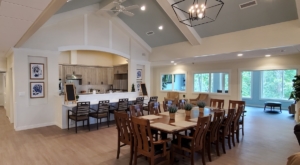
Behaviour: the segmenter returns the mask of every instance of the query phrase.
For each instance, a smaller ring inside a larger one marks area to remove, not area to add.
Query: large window
[[[229,74],[227,73],[219,73],[215,72],[217,73],[198,73],[194,74],[194,92],[217,93],[228,93],[229,89]]]
[[[186,91],[186,74],[162,74],[161,77],[161,90],[164,91]]]
[[[296,70],[264,70],[266,71],[261,71],[262,83],[261,88],[262,86],[261,94],[261,98],[272,99],[288,99],[292,90],[292,80],[296,74]]]
[[[252,71],[243,71],[242,74],[242,97],[245,98],[251,98],[252,84]]]

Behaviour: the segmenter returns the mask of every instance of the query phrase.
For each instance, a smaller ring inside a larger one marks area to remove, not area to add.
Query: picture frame
[[[30,63],[30,79],[33,80],[44,80],[44,64],[42,63]]]
[[[44,82],[30,82],[30,98],[44,98],[45,96],[45,91]]]
[[[137,81],[136,87],[137,85],[137,91],[140,91],[141,89],[141,87],[142,81]]]
[[[142,69],[137,69],[137,80],[142,80]]]

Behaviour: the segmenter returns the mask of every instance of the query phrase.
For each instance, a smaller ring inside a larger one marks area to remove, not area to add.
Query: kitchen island
[[[96,94],[87,94],[79,95],[79,97],[78,102],[85,101],[90,101],[90,106],[95,108],[93,109],[97,109],[98,102],[101,100],[110,100],[110,104],[111,103],[117,104],[119,99],[122,98],[128,98],[130,102],[131,101],[135,101],[137,96],[138,98],[140,93],[136,92],[114,92],[116,93]],[[60,103],[60,107],[57,107],[56,114],[56,125],[62,129],[64,129],[68,128],[68,122],[70,122],[70,127],[74,127],[75,125],[74,121],[68,121],[68,110],[72,110],[73,107],[74,109],[77,105],[70,102],[68,104],[64,102],[64,96],[62,96],[58,98],[58,102]],[[94,124],[96,123],[96,119],[90,118],[90,124]],[[82,122],[78,122],[78,126],[82,126]],[[144,102],[147,103],[148,98],[145,97],[145,98]],[[112,114],[110,120],[114,120],[114,118]],[[105,122],[104,120],[106,119],[103,119],[104,123]]]

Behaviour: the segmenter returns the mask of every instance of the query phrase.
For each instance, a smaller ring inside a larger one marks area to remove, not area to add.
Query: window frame
[[[231,81],[231,70],[206,70],[204,71],[200,71],[196,72],[198,71],[192,73],[192,93],[194,94],[198,94],[203,93],[213,95],[227,95],[227,96],[231,95],[231,85],[230,87]],[[217,93],[211,92],[211,77],[212,73],[226,73],[222,75],[222,88],[223,86],[222,91],[226,92],[225,91],[225,81],[223,84],[223,82],[225,79],[225,74],[228,74],[228,93]],[[194,75],[197,74],[205,74],[203,73],[208,73],[209,75],[209,92],[198,92],[194,91]]]
[[[187,91],[187,72],[174,72],[170,73],[160,73],[160,79],[159,77],[160,83],[160,92],[173,92],[186,93]],[[183,91],[174,90],[174,82],[175,74],[184,74],[185,76],[185,90]],[[162,76],[165,75],[172,75],[172,90],[162,90]]]
[[[260,86],[259,99],[261,100],[265,100],[280,101],[289,101],[289,102],[292,100],[281,98],[278,99],[274,98],[264,98],[262,97],[263,93],[263,71],[270,71],[283,70],[281,71],[288,70],[294,70],[296,71],[296,75],[298,75],[298,69],[294,68],[288,68],[284,69],[272,69],[260,70],[261,74],[260,72]],[[283,78],[284,74],[282,74],[282,89],[283,87]],[[282,92],[284,92],[283,89]]]

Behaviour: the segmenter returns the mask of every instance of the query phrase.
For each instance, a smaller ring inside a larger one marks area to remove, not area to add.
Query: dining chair
[[[197,98],[193,99],[189,99],[189,102],[194,105],[198,105],[196,104],[200,101],[206,102],[208,97],[208,94],[199,94]]]
[[[224,117],[224,121],[220,128],[220,138],[222,145],[223,152],[226,153],[225,148],[225,141],[226,137],[228,139],[228,143],[229,149],[231,149],[231,145],[230,130],[232,121],[235,114],[235,109],[228,109],[228,113],[226,117],[225,119]]]
[[[177,102],[179,102],[178,105],[179,110],[180,109],[184,109],[184,105],[187,103],[187,99],[181,99]]]
[[[73,110],[68,110],[68,131],[69,129],[69,120],[74,120],[75,122],[75,131],[77,134],[77,123],[78,121],[82,121],[83,123],[83,128],[84,126],[84,121],[87,120],[87,122],[89,130],[90,130],[89,116],[90,108],[90,102],[77,102],[77,107]]]
[[[179,155],[183,157],[190,158],[191,162],[191,165],[194,165],[194,156],[195,152],[199,151],[201,153],[202,157],[202,161],[203,165],[205,165],[205,160],[204,156],[205,152],[206,135],[210,125],[211,115],[203,117],[198,117],[197,125],[193,134],[193,136],[189,136],[178,134],[176,135],[178,139],[174,139],[172,142],[171,151],[172,149],[171,160],[171,164],[173,164],[175,157],[175,155]],[[189,152],[190,157],[186,156],[185,152]],[[176,152],[176,150],[180,151],[182,152]]]
[[[126,145],[129,145],[130,147],[130,165],[132,164],[133,154],[133,133],[130,119],[127,113],[118,112],[114,112],[115,119],[117,127],[118,135],[118,142],[117,159],[119,159],[120,152],[120,148]],[[121,144],[122,143],[124,144]]]
[[[99,101],[98,105],[98,109],[97,110],[91,109],[91,114],[90,112],[89,117],[95,118],[97,121],[97,131],[98,129],[98,124],[99,124],[98,120],[100,119],[100,125],[101,123],[102,118],[106,118],[107,120],[107,125],[109,128],[109,109],[110,105],[109,102],[111,101],[107,100],[102,100],[104,101]]]
[[[149,110],[150,108],[149,107],[151,102],[157,102],[158,98],[158,96],[151,96],[149,100],[148,105],[147,103],[144,107],[143,105],[143,110],[148,111],[148,116],[149,114]]]
[[[142,106],[143,108],[144,102],[144,97],[137,97],[135,103],[136,104],[138,104]],[[142,110],[142,109],[141,108],[141,110]]]
[[[220,156],[219,147],[219,133],[220,127],[224,119],[225,112],[223,111],[225,110],[218,110],[220,111],[215,111],[213,117],[213,121],[212,121],[209,129],[207,135],[207,140],[208,147],[207,145],[207,150],[209,161],[211,161],[211,153],[210,148],[211,150],[211,144],[215,144],[216,148],[217,155]]]
[[[168,107],[172,106],[173,105],[177,107],[177,105],[172,101],[174,100],[166,100],[164,101],[163,102],[163,106],[164,112],[167,112],[168,111]]]
[[[224,99],[210,99],[210,107],[218,108],[219,109],[223,109],[224,107]]]
[[[229,100],[229,105],[228,109],[233,108],[238,109],[239,106],[243,105],[245,110],[245,101],[235,100]],[[247,111],[243,110],[241,117],[241,119],[239,121],[239,126],[240,126],[242,127],[238,129],[242,129],[242,134],[244,137],[244,122],[245,112]]]
[[[136,165],[138,156],[144,156],[148,158],[149,160],[149,164],[153,165],[162,164],[169,164],[170,156],[170,152],[168,148],[167,150],[167,142],[171,140],[169,139],[154,141],[151,131],[150,124],[149,120],[142,119],[140,118],[132,117],[131,119],[133,128],[134,136],[134,165]],[[161,162],[154,162],[159,158],[165,158],[165,160]]]
[[[240,106],[239,106],[233,119],[233,121],[231,127],[231,136],[233,144],[234,147],[235,145],[234,135],[236,135],[236,139],[239,144],[239,120],[240,119],[242,114],[244,110],[244,106],[242,105]]]
[[[149,111],[151,115],[159,115],[157,114],[161,113],[160,107],[160,103],[158,102],[152,102],[150,103],[150,107]]]
[[[131,117],[137,117],[145,115],[143,113],[143,106],[141,104],[137,104],[135,105],[131,105],[130,107],[130,111]]]

